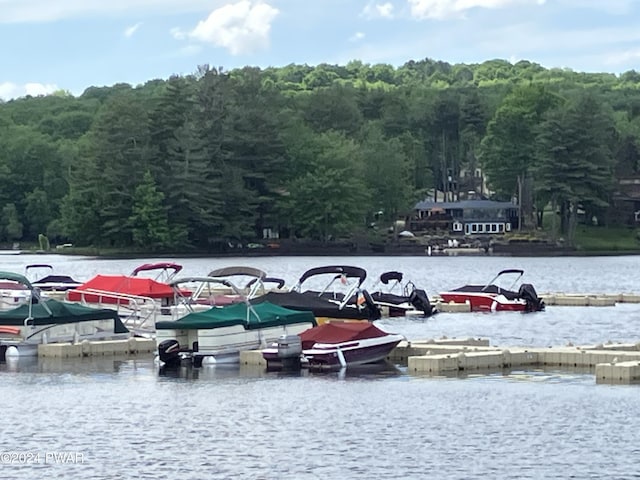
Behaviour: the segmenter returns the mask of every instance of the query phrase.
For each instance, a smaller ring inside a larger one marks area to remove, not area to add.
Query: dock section
[[[67,358],[97,356],[111,356],[122,355],[131,356],[145,354],[150,354],[156,352],[156,341],[152,339],[133,337],[128,339],[120,340],[92,341],[86,340],[76,343],[55,343],[38,345],[38,356],[46,358]]]
[[[632,344],[617,344],[536,348],[514,347],[506,348],[492,347],[479,339],[446,339],[446,342],[431,340],[416,342],[402,342],[389,356],[390,361],[407,365],[408,373],[441,376],[475,373],[493,373],[507,369],[556,367],[573,371],[578,370],[595,374],[597,383],[612,384],[621,384],[640,383],[640,343]]]

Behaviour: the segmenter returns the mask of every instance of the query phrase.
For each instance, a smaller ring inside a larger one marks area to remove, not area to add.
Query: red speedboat
[[[487,285],[468,285],[448,291],[439,293],[444,303],[469,303],[472,311],[484,311],[488,312],[503,311],[510,311],[531,312],[544,310],[545,306],[544,301],[539,298],[534,287],[530,284],[521,284],[518,289],[514,290],[516,285],[520,280],[525,271],[518,269],[509,269],[499,272]],[[496,284],[498,278],[505,275],[516,275],[516,278],[508,288],[504,288]]]

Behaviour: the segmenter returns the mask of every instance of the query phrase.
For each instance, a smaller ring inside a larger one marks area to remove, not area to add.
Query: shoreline
[[[518,248],[501,248],[497,251],[491,249],[453,248],[446,248],[442,250],[433,250],[429,253],[426,249],[404,248],[377,251],[373,249],[328,248],[311,248],[289,249],[285,251],[278,251],[262,249],[238,249],[222,252],[201,251],[195,252],[162,252],[100,251],[100,249],[69,249],[48,251],[38,250],[0,250],[0,256],[31,255],[58,255],[83,256],[118,259],[155,257],[160,258],[190,258],[207,257],[214,258],[237,257],[293,257],[316,256],[320,257],[337,256],[361,256],[384,257],[410,256],[431,257],[487,256],[502,257],[558,257],[563,256],[582,257],[605,256],[627,256],[640,255],[640,250],[591,250],[587,251],[568,248],[535,248],[528,249],[518,245]]]

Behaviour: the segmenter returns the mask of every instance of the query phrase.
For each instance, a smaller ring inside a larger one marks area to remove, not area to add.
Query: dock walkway
[[[538,348],[520,347],[491,347],[488,340],[478,339],[442,339],[408,342],[402,342],[391,353],[388,359],[392,362],[407,365],[408,373],[441,376],[475,373],[493,373],[508,369],[529,369],[551,367],[595,373],[596,383],[619,384],[640,383],[640,343],[622,344],[613,343],[592,345]]]

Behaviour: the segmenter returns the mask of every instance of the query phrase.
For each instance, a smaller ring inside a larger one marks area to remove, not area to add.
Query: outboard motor
[[[369,321],[373,321],[377,320],[381,318],[382,314],[380,307],[376,304],[371,295],[368,291],[363,289],[361,292],[363,296],[364,300],[364,308],[367,312],[368,318]]]
[[[161,342],[158,346],[158,353],[160,361],[162,361],[166,367],[176,367],[180,366],[181,362],[181,350],[180,345],[178,341],[174,339],[168,339]]]
[[[430,316],[437,312],[431,304],[427,294],[424,289],[416,289],[414,288],[409,297],[410,303],[418,310],[423,311],[424,316]]]
[[[544,301],[540,298],[539,298],[535,289],[532,284],[522,284],[519,289],[518,296],[526,301],[526,307],[525,311],[528,312],[543,311],[545,307]]]
[[[277,355],[283,369],[290,370],[297,370],[301,369],[302,342],[300,336],[296,335],[283,335],[278,338],[277,345]]]

